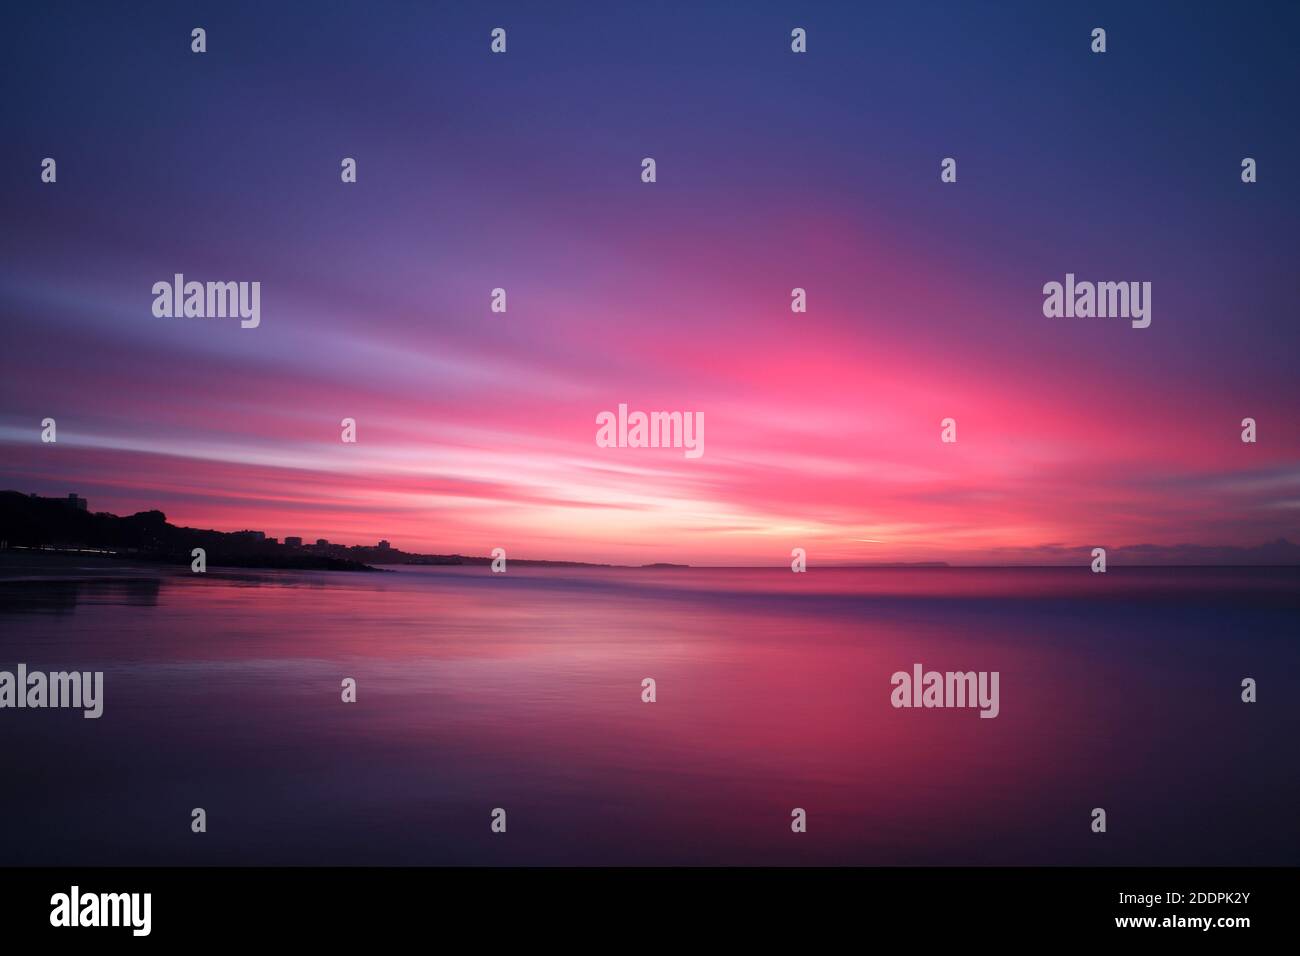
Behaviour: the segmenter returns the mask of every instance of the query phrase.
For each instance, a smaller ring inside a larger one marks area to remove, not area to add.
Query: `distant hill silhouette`
[[[1153,544],[1115,545],[1101,541],[1095,546],[1106,547],[1108,563],[1117,566],[1300,566],[1300,547],[1283,537],[1255,546],[1203,545],[1194,544],[1160,545]],[[1088,565],[1093,545],[1082,547],[1067,547],[1059,545],[1043,545],[1033,548],[1003,548],[995,552],[1009,559],[1008,563],[1048,565]]]
[[[1118,563],[1136,564],[1213,565],[1300,565],[1300,546],[1284,538],[1251,547],[1212,546],[1188,544],[1165,546],[1145,544],[1125,546],[1114,549],[1113,554]]]
[[[449,565],[489,565],[491,557],[415,554],[396,549],[338,544],[292,546],[264,539],[260,532],[223,532],[175,526],[167,522],[164,512],[151,510],[124,517],[102,512],[92,514],[67,499],[38,497],[14,491],[0,491],[0,541],[12,548],[71,550],[103,550],[140,560],[189,565],[193,548],[204,548],[209,566],[376,571],[372,564]],[[510,559],[510,565],[576,567],[610,567],[580,562]]]
[[[0,540],[12,548],[94,549],[129,555],[136,559],[189,565],[193,548],[204,548],[208,565],[262,568],[291,568],[341,570],[374,570],[361,562],[327,555],[300,553],[278,544],[258,539],[255,535],[186,528],[170,525],[162,511],[153,510],[122,517],[107,513],[93,513],[73,507],[63,499],[34,497],[14,491],[0,492]]]

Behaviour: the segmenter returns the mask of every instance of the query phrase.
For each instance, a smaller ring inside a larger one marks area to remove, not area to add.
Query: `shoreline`
[[[108,578],[158,578],[175,574],[191,575],[188,560],[170,559],[164,556],[86,551],[9,548],[0,551],[0,581],[31,579],[50,580],[103,577]],[[341,566],[301,563],[230,563],[228,559],[218,563],[209,559],[207,573],[227,571],[322,571],[392,573],[388,570],[335,559],[321,559]]]

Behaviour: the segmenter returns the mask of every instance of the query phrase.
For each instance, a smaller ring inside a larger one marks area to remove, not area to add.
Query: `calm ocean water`
[[[213,571],[203,577],[147,571],[109,579],[0,581],[0,670],[104,670],[104,717],[85,721],[79,711],[0,710],[0,864],[1300,864],[1300,642],[1300,569],[1032,569],[816,570],[797,576],[784,569],[585,570],[513,568],[502,576],[480,568],[403,568],[390,574]],[[981,720],[976,710],[893,709],[889,676],[918,662],[937,670],[1000,671],[1000,716]],[[1241,703],[1240,680],[1258,679],[1259,703]],[[190,833],[191,808],[207,809],[208,833]],[[1108,833],[1090,832],[1091,808],[1107,809]],[[490,811],[507,809],[507,834],[490,833]],[[342,678],[357,679],[358,703],[340,702]],[[807,833],[790,832],[792,808],[807,809]],[[641,703],[642,678],[657,680],[657,702]]]

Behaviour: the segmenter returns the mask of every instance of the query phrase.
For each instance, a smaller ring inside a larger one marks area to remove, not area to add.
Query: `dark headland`
[[[258,531],[224,532],[171,525],[162,511],[152,510],[125,516],[89,511],[83,497],[49,498],[3,490],[0,494],[0,549],[19,549],[52,553],[89,553],[167,565],[190,565],[194,548],[203,548],[208,566],[266,569],[334,570],[376,572],[383,570],[373,565],[490,565],[492,557],[407,553],[382,542],[374,546],[344,545],[322,541],[308,545],[295,538],[283,543]],[[615,567],[581,562],[511,559],[510,565],[568,567]]]

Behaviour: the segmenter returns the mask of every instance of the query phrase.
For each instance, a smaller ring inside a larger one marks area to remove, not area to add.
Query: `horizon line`
[[[1274,544],[1286,545],[1297,550],[1297,560],[1290,563],[1260,562],[1221,563],[1179,562],[1172,563],[1148,562],[1110,564],[1115,567],[1180,568],[1221,568],[1240,567],[1273,568],[1300,567],[1300,548],[1283,535],[1254,545],[1197,544],[1189,543],[1162,545],[1147,543],[1111,546],[1095,545],[1117,553],[1134,549],[1221,549],[1245,552]],[[884,559],[872,562],[836,561],[813,565],[822,568],[857,569],[947,569],[970,568],[1002,569],[1019,568],[1068,568],[1088,565],[1027,562],[1005,563],[966,562],[961,560],[925,559],[912,561]],[[709,569],[776,569],[789,567],[786,561],[771,564],[691,563],[669,560],[655,560],[629,564],[603,561],[548,557],[538,558],[516,557],[509,560],[521,562],[640,569],[704,568]],[[389,550],[406,555],[429,557],[451,557],[489,560],[489,556],[466,554],[456,551],[408,551],[390,546]],[[55,502],[64,502],[69,499],[87,500],[74,491],[65,498],[52,497],[10,488],[0,492]],[[215,528],[200,528],[187,525],[172,525],[177,528],[233,535],[248,532],[266,535],[266,532],[246,527],[235,531],[220,531]],[[120,519],[155,512],[163,515],[164,522],[171,523],[162,509],[154,507],[123,516],[109,511],[89,511],[94,515],[105,515]],[[378,544],[349,544],[330,540],[324,547],[355,548],[380,551]],[[301,537],[304,543],[296,547],[306,550],[323,546],[308,543],[306,534],[271,538],[275,544],[287,547],[283,539],[290,537]],[[1086,552],[1090,545],[1076,545],[1075,550]],[[372,562],[382,567],[387,562]],[[388,540],[376,537],[376,542]]]

